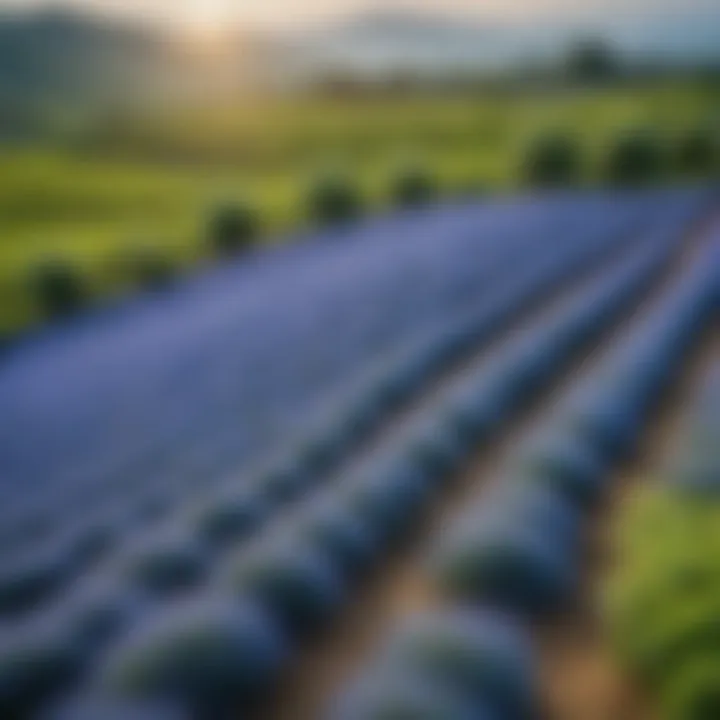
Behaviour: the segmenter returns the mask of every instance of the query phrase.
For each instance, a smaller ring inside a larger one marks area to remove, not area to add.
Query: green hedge
[[[429,204],[439,196],[439,180],[433,172],[419,164],[411,164],[396,169],[390,181],[390,195],[392,203],[400,207],[419,207]]]
[[[618,552],[620,563],[610,580],[606,598],[606,607],[613,644],[624,665],[644,683],[658,700],[663,720],[713,720],[720,717],[720,496],[692,494],[678,488],[659,487],[648,489],[626,509],[619,529]]]
[[[311,220],[320,224],[336,224],[349,222],[359,217],[363,213],[364,204],[361,192],[358,185],[349,174],[339,171],[322,173],[311,182],[307,196],[307,208]]]
[[[85,279],[80,271],[75,265],[68,261],[60,259],[51,259],[44,262],[31,269],[28,281],[30,291],[41,314],[49,318],[55,318],[74,314],[83,308],[89,300],[89,294]]]
[[[564,186],[576,184],[580,181],[582,174],[582,153],[577,141],[569,135],[561,133],[551,133],[535,139],[526,150],[523,165],[523,175],[526,182],[538,186]]]
[[[208,227],[207,231],[210,243],[214,252],[221,256],[229,256],[238,254],[248,249],[253,243],[259,233],[260,225],[259,212],[248,200],[239,200],[222,204],[211,210],[207,223]]]
[[[668,170],[669,160],[668,148],[662,138],[651,129],[641,128],[621,132],[611,144],[606,158],[604,175],[606,180],[614,184],[623,185],[637,185],[656,182],[663,178]]]

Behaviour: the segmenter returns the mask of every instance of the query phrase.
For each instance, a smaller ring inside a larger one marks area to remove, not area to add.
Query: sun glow
[[[186,3],[184,15],[184,23],[188,36],[197,40],[199,44],[211,44],[224,38],[229,31],[234,19],[233,2],[226,0],[193,0]]]

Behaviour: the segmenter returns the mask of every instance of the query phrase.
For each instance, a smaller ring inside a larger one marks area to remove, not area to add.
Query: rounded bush
[[[414,396],[422,386],[427,372],[418,360],[414,366],[404,366],[401,371],[390,374],[375,390],[378,397],[378,405],[383,415],[397,408]]]
[[[561,133],[552,133],[535,139],[530,145],[526,151],[523,163],[523,173],[526,181],[533,185],[544,186],[555,186],[570,185],[579,181],[582,173],[580,149],[575,139],[569,135]]]
[[[270,505],[292,502],[304,493],[307,488],[308,480],[304,470],[294,461],[282,466],[261,474],[256,481],[256,489],[264,495]]]
[[[123,583],[114,575],[94,576],[75,590],[67,602],[58,612],[58,621],[66,630],[74,646],[92,653],[120,635],[148,610],[147,600],[141,597],[138,591],[128,585]]]
[[[407,165],[396,170],[391,181],[390,191],[392,202],[396,205],[402,207],[417,207],[427,205],[436,199],[439,193],[438,182],[430,171],[418,165]]]
[[[205,577],[208,567],[208,559],[200,545],[188,538],[172,535],[173,536],[155,538],[151,541],[143,543],[138,547],[128,551],[124,561],[127,577],[143,589],[154,594],[171,594],[187,590],[198,585]]]
[[[117,539],[117,529],[112,523],[99,520],[91,523],[74,533],[69,543],[68,554],[74,567],[82,567],[96,562],[110,551]]]
[[[476,387],[472,388],[467,401],[472,403],[472,412],[476,422],[490,435],[498,430],[504,422],[508,421],[517,407],[518,403],[524,400],[522,393],[517,391],[520,385],[521,378],[513,378],[513,382],[505,381],[496,384],[488,385],[487,381],[481,380]]]
[[[299,472],[311,483],[313,479],[327,471],[342,457],[342,443],[338,441],[327,431],[323,437],[304,442],[295,451],[297,465]],[[333,427],[332,431],[337,431],[337,427]]]
[[[318,476],[331,471],[354,450],[369,428],[365,423],[369,421],[368,417],[363,417],[365,409],[357,407],[353,401],[344,406],[330,418],[323,429],[327,449],[325,453],[325,464],[317,469]]]
[[[562,437],[543,439],[527,452],[519,463],[522,472],[527,472],[529,482],[538,483],[558,492],[564,497],[581,507],[587,507],[596,501],[601,491],[606,471],[604,464],[591,449],[578,439],[560,436]]]
[[[59,557],[54,553],[44,553],[36,557],[27,557],[19,560],[0,571],[0,617],[4,615],[9,616],[27,612],[49,599],[63,582],[68,578],[70,569],[61,552]]]
[[[435,561],[435,573],[442,588],[452,596],[473,601],[484,601],[491,605],[533,615],[555,611],[569,595],[575,580],[575,574],[566,552],[558,548],[556,543],[535,531],[520,527],[501,529],[481,526],[467,529],[441,550]]]
[[[284,639],[266,615],[252,604],[209,599],[163,609],[141,626],[114,649],[101,673],[103,686],[127,698],[144,700],[165,699],[182,704],[200,717],[211,717],[216,712],[229,710],[265,688],[283,666],[287,652]]]
[[[590,448],[603,462],[612,463],[630,456],[639,438],[641,427],[640,416],[628,407],[622,407],[610,400],[597,402],[577,411],[567,419],[567,428],[571,435]]]
[[[567,550],[577,542],[582,526],[583,517],[578,509],[567,499],[555,491],[538,483],[529,482],[527,478],[510,474],[499,478],[497,484],[481,502],[470,508],[456,526],[460,534],[464,532],[495,533],[502,535],[508,532],[513,533],[519,530],[544,538],[555,547]]]
[[[395,475],[370,469],[365,477],[360,477],[339,491],[340,500],[350,513],[369,529],[380,542],[386,542],[396,537],[405,530],[415,516],[420,505],[426,500],[429,489],[421,477],[408,472]]]
[[[651,131],[644,129],[623,132],[613,143],[609,149],[606,161],[606,176],[611,182],[619,184],[637,184],[658,180],[664,172],[666,165],[666,149],[662,141]]]
[[[382,392],[376,393],[369,391],[353,405],[348,416],[344,421],[345,426],[348,437],[354,442],[366,436],[368,432],[372,431],[385,416],[384,400],[382,397]]]
[[[387,397],[383,387],[377,387],[373,386],[363,392],[361,397],[355,400],[355,403],[351,409],[350,423],[356,430],[359,435],[369,431],[385,418],[387,411]]]
[[[440,480],[457,469],[469,450],[468,438],[460,435],[450,417],[423,423],[411,436],[409,454],[418,467],[431,478]]]
[[[285,630],[293,634],[303,634],[313,629],[328,618],[336,609],[343,597],[343,584],[338,572],[327,556],[307,545],[282,541],[272,544],[257,545],[243,551],[229,563],[229,577],[231,585],[238,594],[257,600],[273,615]]]
[[[56,696],[66,691],[75,680],[81,669],[83,659],[78,649],[59,633],[39,631],[33,627],[32,632],[27,632],[12,638],[4,638],[0,651],[0,718],[32,718]]]
[[[259,232],[259,217],[255,208],[248,201],[236,201],[222,204],[211,212],[208,222],[208,230],[209,240],[216,254],[223,256],[232,256],[247,250],[256,238]]]
[[[78,269],[66,261],[55,259],[43,263],[31,271],[30,282],[31,290],[40,311],[44,316],[51,318],[66,316],[76,313],[86,305],[88,300],[88,291],[83,277]]]
[[[524,481],[520,478],[512,479],[508,478],[497,495],[497,501],[487,508],[488,520],[484,521],[499,527],[502,522],[506,528],[521,528],[545,539],[558,549],[566,554],[578,543],[583,518],[578,509],[571,501],[554,490],[539,483],[532,483],[528,477]]]
[[[201,539],[213,547],[227,547],[250,536],[259,527],[269,514],[270,510],[268,503],[263,500],[258,492],[225,492],[216,499],[210,502],[204,507],[197,511],[196,520],[198,533]]]
[[[402,363],[393,370],[382,385],[381,390],[385,408],[390,411],[395,408],[401,403],[406,402],[416,396],[425,387],[427,383],[444,365],[443,348],[442,343],[436,342],[432,346],[420,349],[414,348],[411,357],[405,357]]]
[[[332,172],[323,174],[316,178],[309,189],[307,202],[308,210],[311,220],[323,224],[345,223],[354,220],[362,214],[363,208],[363,200],[359,189],[350,177],[340,172]]]
[[[478,444],[488,437],[501,421],[502,414],[492,402],[476,402],[472,395],[466,394],[455,403],[448,414],[448,427],[459,439],[463,443],[470,447]]]
[[[326,502],[322,504],[315,504],[302,514],[296,517],[290,524],[290,532],[328,556],[337,567],[341,568],[346,576],[351,576],[365,566],[375,554],[377,542],[368,528],[338,502]]]
[[[461,610],[419,616],[411,621],[389,648],[387,659],[392,666],[406,668],[419,677],[448,690],[472,704],[483,703],[500,717],[509,717],[519,720],[533,717],[535,682],[535,660],[529,639],[517,624],[496,613]]]

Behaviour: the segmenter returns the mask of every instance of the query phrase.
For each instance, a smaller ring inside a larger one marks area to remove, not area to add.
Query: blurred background
[[[143,288],[162,287],[191,268],[318,224],[339,223],[392,207],[483,198],[491,194],[562,187],[696,182],[717,176],[720,165],[720,5],[714,0],[479,0],[167,0],[70,0],[51,4],[34,0],[0,0],[0,337],[11,337],[42,319],[60,315]]]

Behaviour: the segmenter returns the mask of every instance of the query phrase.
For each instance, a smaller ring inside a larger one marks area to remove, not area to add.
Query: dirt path
[[[433,608],[440,603],[426,570],[428,551],[466,505],[476,501],[523,436],[533,429],[562,391],[594,359],[598,346],[606,348],[613,337],[605,337],[602,342],[586,349],[573,359],[571,368],[560,372],[557,382],[551,385],[508,427],[498,429],[497,439],[484,447],[418,521],[414,532],[366,578],[338,617],[302,651],[288,674],[281,681],[272,697],[262,704],[253,717],[257,720],[316,720],[331,694],[357,671],[404,616],[413,611]],[[695,243],[689,241],[680,252],[675,265],[631,314],[610,333],[616,337],[633,322],[641,318],[643,314],[678,275],[695,252]],[[572,302],[575,295],[565,296],[562,302]],[[588,718],[581,713],[572,719]]]

